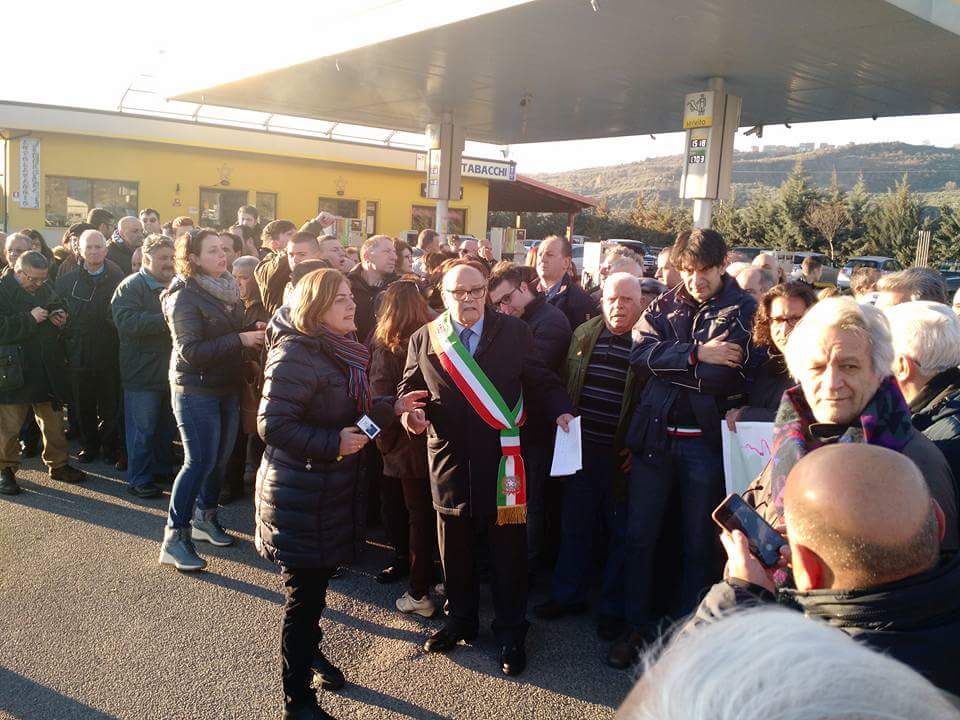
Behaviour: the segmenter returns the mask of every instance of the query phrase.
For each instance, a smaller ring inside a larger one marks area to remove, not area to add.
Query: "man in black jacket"
[[[132,258],[135,250],[142,245],[144,237],[144,230],[143,225],[137,217],[127,216],[120,219],[107,247],[107,258],[118,265],[126,276],[132,273]]]
[[[550,235],[537,246],[537,270],[540,280],[540,286],[548,302],[559,309],[566,315],[572,330],[593,317],[599,314],[599,304],[572,280],[570,273],[577,271],[573,265],[571,244],[567,240],[555,235]]]
[[[261,261],[254,272],[263,305],[268,314],[272,315],[283,303],[283,295],[290,278],[291,269],[287,257],[287,246],[289,241],[297,232],[296,226],[289,220],[273,220],[264,227],[262,236],[263,248],[269,252]]]
[[[785,524],[796,589],[777,591],[771,573],[750,552],[747,537],[740,531],[721,535],[728,557],[726,580],[714,586],[699,607],[694,623],[710,622],[737,606],[776,601],[846,631],[850,636],[912,667],[945,691],[960,693],[960,557],[941,559],[940,544],[945,528],[943,512],[931,497],[927,484],[916,465],[907,456],[876,445],[845,443],[824,446],[803,457],[789,473],[784,494]]]
[[[572,334],[568,320],[562,312],[548,303],[537,289],[537,277],[534,269],[527,266],[513,266],[492,275],[487,283],[491,305],[499,311],[522,319],[528,324],[533,335],[535,349],[551,371],[560,375]],[[527,495],[528,560],[532,574],[543,553],[546,527],[559,524],[547,520],[548,467],[554,440],[554,421],[542,413],[540,408],[532,404],[528,409],[529,419],[521,433],[528,482]]]
[[[720,558],[709,514],[724,494],[720,433],[721,417],[734,403],[729,399],[742,393],[753,318],[757,303],[725,272],[727,248],[723,238],[716,231],[699,229],[679,234],[670,256],[683,282],[653,301],[636,326],[630,365],[646,382],[628,431],[627,444],[633,453],[628,499],[626,620],[632,631],[612,647],[607,661],[614,667],[625,668],[634,662],[641,646],[654,632],[657,619],[653,615],[654,558],[671,492],[675,487],[680,501],[680,516],[670,520],[680,524],[682,562],[677,617],[695,608],[700,592],[718,577]]]
[[[392,238],[385,235],[374,235],[366,240],[360,248],[360,264],[347,274],[357,307],[356,311],[357,339],[364,344],[376,326],[376,318],[377,300],[380,293],[397,278],[394,274],[397,261],[397,255]]]
[[[81,266],[59,278],[56,285],[57,293],[64,299],[70,319],[67,329],[67,346],[76,410],[82,445],[77,459],[83,463],[93,462],[102,451],[104,462],[112,464],[117,461],[120,448],[118,417],[120,402],[119,342],[111,312],[110,301],[124,274],[106,262],[107,251],[105,238],[99,231],[87,230],[80,238]]]
[[[68,464],[68,444],[64,432],[62,402],[71,394],[61,331],[68,320],[63,304],[48,282],[49,262],[40,252],[28,251],[19,255],[13,269],[0,275],[0,494],[13,495],[21,492],[15,476],[21,457],[19,433],[31,407],[39,423],[43,440],[42,458],[52,479],[68,482],[79,482],[86,476]]]
[[[425,409],[401,416],[406,429],[417,434],[428,430],[428,460],[434,504],[439,514],[438,536],[450,609],[448,623],[425,643],[426,652],[450,651],[460,640],[472,640],[478,632],[479,584],[474,561],[485,536],[490,553],[495,617],[493,629],[500,647],[500,667],[505,674],[516,675],[525,668],[527,572],[523,477],[516,460],[522,399],[535,400],[545,416],[553,418],[565,430],[572,417],[570,403],[557,376],[546,367],[535,349],[531,329],[518,319],[485,309],[486,283],[482,272],[468,264],[459,264],[446,272],[441,283],[447,312],[411,336],[404,375],[397,392],[429,390]],[[508,425],[490,423],[498,417],[506,419]]]

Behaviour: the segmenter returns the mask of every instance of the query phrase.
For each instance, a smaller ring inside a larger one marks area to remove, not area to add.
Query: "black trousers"
[[[525,524],[496,525],[496,517],[474,518],[439,514],[438,537],[447,595],[450,605],[450,622],[465,634],[475,634],[479,624],[479,580],[477,570],[477,552],[485,538],[491,567],[491,580],[495,617],[492,630],[500,644],[523,643],[528,626],[526,619],[527,591],[527,529]]]
[[[412,596],[419,599],[428,593],[433,574],[434,560],[437,553],[436,512],[433,506],[429,478],[404,478],[400,479],[384,475],[381,487],[381,512],[388,536],[395,549],[397,559],[405,563],[409,557],[409,590]]]
[[[72,370],[72,379],[75,409],[82,448],[90,452],[98,452],[101,448],[106,452],[116,452],[120,443],[118,419],[118,410],[121,400],[119,371],[115,366],[101,369]]]
[[[315,698],[315,693],[310,686],[312,677],[311,665],[323,638],[319,623],[325,604],[325,598],[328,582],[335,568],[306,568],[296,569],[282,566],[281,571],[286,599],[281,631],[282,683],[285,705],[290,706],[312,702]]]

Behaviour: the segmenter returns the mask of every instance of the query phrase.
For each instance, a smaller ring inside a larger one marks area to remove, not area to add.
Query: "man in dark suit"
[[[527,578],[524,471],[517,458],[523,394],[566,431],[572,406],[556,374],[547,368],[536,351],[530,328],[521,320],[485,308],[486,284],[483,273],[468,260],[446,271],[441,285],[447,312],[411,336],[406,367],[397,392],[428,390],[427,408],[402,415],[404,427],[416,434],[428,431],[428,456],[434,505],[439,513],[438,535],[450,609],[448,623],[425,643],[426,652],[450,651],[460,640],[473,640],[478,630],[479,585],[475,567],[477,549],[485,536],[490,553],[495,620],[492,626],[500,647],[500,667],[506,675],[516,675],[525,668]]]

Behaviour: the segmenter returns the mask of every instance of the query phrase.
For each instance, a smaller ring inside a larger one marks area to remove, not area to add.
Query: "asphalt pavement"
[[[0,501],[0,717],[30,720],[271,719],[280,717],[279,628],[283,598],[277,569],[257,555],[253,546],[253,502],[248,496],[221,509],[221,521],[238,539],[232,548],[197,547],[210,564],[203,573],[186,575],[156,564],[168,498],[141,501],[128,494],[121,474],[100,462],[87,467],[89,480],[75,487],[50,480],[37,460],[29,460],[18,473],[24,493]],[[321,692],[321,705],[336,718],[485,718],[609,719],[629,690],[632,677],[604,665],[606,645],[597,638],[590,615],[550,622],[534,621],[528,636],[528,668],[519,678],[504,678],[496,664],[497,646],[489,630],[491,602],[485,587],[479,639],[446,655],[426,655],[421,644],[443,621],[401,615],[393,606],[403,584],[380,586],[372,578],[389,560],[389,551],[371,540],[358,563],[331,584],[324,618],[325,652],[346,674],[348,686],[338,693]],[[541,588],[531,595],[531,605],[544,597]]]

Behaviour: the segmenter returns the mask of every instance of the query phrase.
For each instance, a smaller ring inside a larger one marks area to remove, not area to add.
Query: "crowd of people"
[[[496,260],[491,242],[422,230],[415,246],[378,234],[352,249],[328,233],[336,219],[324,212],[300,226],[286,219],[260,224],[255,207],[244,206],[226,231],[198,226],[183,216],[166,225],[152,208],[118,220],[101,207],[70,228],[52,251],[38,231],[24,230],[5,236],[0,295],[0,494],[17,494],[20,457],[39,454],[54,481],[81,482],[85,474],[70,464],[68,438],[77,438],[79,465],[101,460],[125,471],[130,494],[142,501],[170,496],[159,563],[195,572],[207,566],[194,543],[228,547],[235,539],[219,520],[218,507],[252,493],[256,511],[255,548],[279,566],[286,598],[281,635],[284,718],[323,718],[312,680],[331,691],[345,686],[344,673],[325,655],[321,620],[329,582],[358,557],[373,501],[395,554],[376,582],[404,582],[398,612],[445,619],[424,645],[425,652],[448,652],[478,636],[482,582],[491,584],[499,669],[511,677],[525,670],[529,587],[541,582],[548,595],[531,612],[545,622],[586,612],[594,595],[596,632],[609,645],[608,664],[626,670],[643,658],[648,670],[621,710],[622,717],[700,717],[663,699],[668,687],[707,708],[716,692],[748,704],[767,682],[772,697],[819,652],[825,668],[871,667],[887,679],[823,698],[838,711],[913,698],[938,708],[960,690],[960,515],[956,477],[960,470],[960,324],[937,272],[917,267],[887,275],[858,269],[848,296],[821,282],[819,262],[807,257],[798,278],[788,278],[774,253],[762,253],[749,264],[734,257],[715,230],[688,230],[658,254],[656,277],[644,277],[642,258],[622,246],[605,248],[597,287],[582,287],[568,240],[553,235],[538,243],[525,264]],[[742,531],[719,531],[710,514],[725,496],[720,428],[750,421],[773,422],[772,460],[742,498],[788,540],[779,565],[760,564]],[[730,666],[731,646],[753,634],[757,653],[749,687],[705,680],[716,668]],[[582,469],[572,476],[551,477],[553,443],[577,418],[582,442]],[[818,695],[807,677],[786,697],[803,704]],[[782,607],[735,614],[736,608],[766,604]]]

